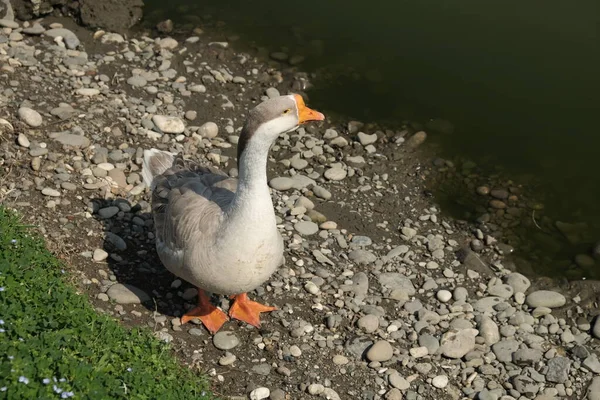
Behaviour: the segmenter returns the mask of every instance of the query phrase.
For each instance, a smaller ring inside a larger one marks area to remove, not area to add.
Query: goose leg
[[[229,317],[245,322],[258,328],[260,328],[260,313],[265,312],[270,312],[278,309],[277,308],[263,305],[257,302],[249,300],[246,293],[244,293],[233,296],[234,302],[229,311]]]
[[[199,318],[206,328],[213,334],[217,332],[228,319],[227,315],[221,310],[212,305],[209,298],[203,290],[198,288],[198,305],[181,317],[181,324],[184,324],[195,318]]]

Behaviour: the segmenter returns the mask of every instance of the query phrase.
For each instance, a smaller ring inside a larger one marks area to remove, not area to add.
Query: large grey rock
[[[492,350],[496,356],[499,361],[506,363],[512,362],[512,356],[515,351],[519,348],[519,342],[515,340],[511,339],[506,339],[497,343],[492,346]]]
[[[593,379],[587,391],[587,400],[600,400],[600,376],[593,378]]]
[[[411,280],[407,277],[399,273],[383,273],[379,275],[379,281],[381,285],[389,289],[394,290],[401,290],[405,292],[408,296],[412,296],[417,292]]]
[[[556,308],[564,306],[566,303],[566,298],[561,294],[557,292],[545,290],[540,290],[532,293],[527,296],[526,301],[527,305],[533,308],[540,307]]]
[[[568,358],[564,357],[555,357],[548,362],[548,369],[546,373],[546,380],[550,382],[557,383],[564,383],[568,378],[571,362]]]
[[[379,362],[387,361],[391,359],[393,355],[393,348],[389,342],[384,340],[381,340],[372,345],[367,352],[366,357],[369,361],[381,361]]]
[[[478,323],[479,335],[484,338],[486,345],[492,345],[496,343],[500,340],[500,336],[499,329],[497,325],[491,318],[486,316],[482,316]]]
[[[463,329],[459,330],[451,329],[442,335],[440,351],[445,356],[449,358],[454,358],[456,359],[461,358],[471,351],[475,348],[475,338],[479,332],[475,329]]]
[[[592,333],[595,338],[600,339],[600,316],[597,316],[592,329]]]
[[[525,293],[530,288],[531,284],[529,279],[523,275],[517,272],[514,272],[506,276],[505,282],[512,287],[515,293]]]

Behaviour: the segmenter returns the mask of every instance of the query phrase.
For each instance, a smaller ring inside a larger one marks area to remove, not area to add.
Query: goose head
[[[256,148],[268,149],[278,136],[284,133],[292,131],[296,129],[302,124],[309,121],[320,121],[325,119],[324,115],[317,111],[311,109],[306,106],[302,97],[297,94],[290,94],[269,99],[259,104],[249,112],[248,118],[244,126],[238,142],[238,161],[243,153],[250,145]]]

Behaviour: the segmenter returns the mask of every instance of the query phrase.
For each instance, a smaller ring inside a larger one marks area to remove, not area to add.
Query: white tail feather
[[[144,150],[144,156],[142,172],[142,176],[145,183],[152,191],[154,187],[153,181],[155,177],[162,174],[173,165],[175,154],[165,151],[154,149]]]

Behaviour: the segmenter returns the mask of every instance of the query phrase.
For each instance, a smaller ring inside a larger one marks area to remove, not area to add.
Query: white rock
[[[185,128],[184,122],[180,118],[172,116],[159,115],[155,115],[151,118],[153,122],[160,131],[164,133],[179,134],[184,132]]]
[[[255,389],[250,393],[250,399],[253,400],[260,400],[267,399],[270,395],[270,391],[268,388],[264,387],[260,387]]]
[[[317,224],[311,221],[300,221],[294,225],[294,229],[299,233],[302,235],[307,236],[313,235],[319,231],[319,228]]]
[[[278,177],[271,179],[269,182],[269,186],[274,189],[280,191],[285,191],[291,189],[293,186],[294,182],[291,178],[285,177]]]
[[[158,41],[158,46],[163,49],[174,49],[178,46],[178,42],[175,39],[171,38],[163,38]]]
[[[105,250],[98,248],[94,250],[93,255],[93,260],[96,262],[100,262],[105,260],[108,258],[108,254]]]
[[[377,140],[377,134],[373,134],[369,135],[363,132],[359,132],[357,136],[361,144],[364,146],[375,143]]]
[[[367,333],[371,333],[376,331],[379,327],[379,318],[375,315],[370,314],[362,317],[358,320],[357,325],[360,328],[365,332]]]
[[[451,300],[452,296],[452,294],[450,291],[446,290],[441,290],[436,293],[437,300],[438,299],[440,302],[445,303],[446,303]]]
[[[324,176],[326,179],[334,181],[339,181],[344,179],[347,175],[347,171],[342,168],[336,167],[329,169],[325,171]]]
[[[26,107],[21,107],[18,111],[18,115],[21,120],[31,127],[37,127],[41,126],[43,121],[41,115],[36,111],[30,108]]]
[[[500,336],[499,329],[497,325],[491,318],[486,316],[482,316],[480,320],[478,325],[479,331],[480,336],[484,338],[486,344],[490,346],[500,341]]]
[[[18,134],[17,143],[21,146],[26,148],[30,147],[30,142],[26,135],[22,133]]]
[[[81,88],[76,90],[76,93],[83,96],[94,96],[99,94],[101,92],[97,89],[93,88]]]
[[[448,384],[449,380],[447,376],[443,375],[438,375],[432,379],[432,385],[437,388],[441,389],[445,388]]]
[[[136,287],[128,284],[121,284],[119,283],[112,286],[108,289],[107,294],[111,299],[115,301],[119,304],[137,304],[145,302],[151,299],[150,298],[147,293]]]
[[[200,126],[198,130],[198,133],[203,137],[210,139],[214,138],[218,135],[219,129],[216,123],[212,122],[206,122],[206,123]]]
[[[443,334],[441,340],[441,350],[443,355],[449,358],[453,358],[457,359],[462,357],[475,348],[475,338],[479,332],[475,329],[462,329],[461,330],[451,329]]]

